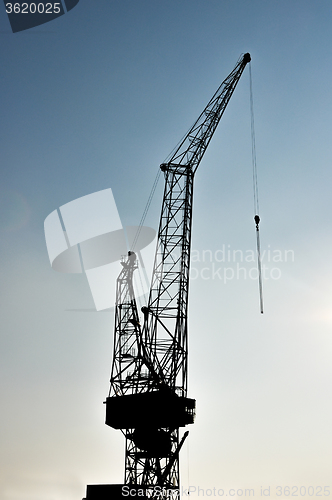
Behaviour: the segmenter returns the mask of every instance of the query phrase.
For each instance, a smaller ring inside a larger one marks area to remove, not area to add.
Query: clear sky
[[[123,225],[138,225],[159,166],[187,130],[243,52],[251,52],[253,82],[262,249],[265,253],[264,316],[259,313],[258,284],[248,275],[255,262],[239,261],[256,248],[252,188],[248,67],[244,73],[196,175],[193,229],[193,278],[191,283],[189,346],[189,396],[197,399],[197,418],[181,456],[182,486],[225,491],[230,496],[253,487],[257,499],[262,486],[275,499],[286,485],[294,496],[331,496],[332,419],[332,262],[332,194],[332,110],[332,5],[330,0],[81,0],[71,12],[47,24],[21,33],[12,34],[4,6],[0,4],[1,104],[0,135],[1,180],[0,184],[1,280],[0,392],[1,396],[0,500],[79,500],[84,496],[86,484],[122,482],[124,470],[124,441],[120,432],[104,426],[104,400],[107,393],[112,354],[113,312],[73,312],[94,307],[85,275],[55,273],[49,264],[42,223],[52,211],[74,199],[111,187]],[[157,228],[162,192],[161,180],[145,224]],[[229,262],[222,262],[222,251],[231,251]]]

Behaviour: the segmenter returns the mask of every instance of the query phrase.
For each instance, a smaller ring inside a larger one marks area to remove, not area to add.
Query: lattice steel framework
[[[117,296],[114,341],[114,355],[112,368],[110,393],[107,399],[106,423],[115,428],[121,429],[126,437],[126,461],[125,484],[140,485],[146,488],[149,496],[153,495],[155,486],[166,487],[168,498],[175,497],[179,488],[179,452],[187,434],[179,441],[179,428],[194,422],[195,401],[187,397],[187,328],[190,258],[194,175],[250,57],[246,53],[239,60],[234,69],[222,83],[195,123],[167,162],[161,165],[165,180],[165,184],[154,267],[148,305],[142,308],[144,325],[140,324],[132,283],[133,274],[137,267],[136,255],[131,251],[122,263],[123,268],[117,281]]]

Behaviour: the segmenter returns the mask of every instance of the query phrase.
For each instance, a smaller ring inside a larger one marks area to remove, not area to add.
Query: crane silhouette
[[[122,431],[126,439],[125,476],[124,485],[91,485],[87,487],[87,500],[119,499],[129,495],[169,499],[178,499],[180,486],[179,467],[179,452],[188,434],[187,430],[180,439],[179,429],[194,423],[196,400],[187,397],[188,315],[189,281],[194,176],[247,63],[251,60],[250,54],[246,53],[240,57],[234,69],[221,84],[194,124],[167,161],[160,166],[165,182],[155,258],[148,304],[141,308],[142,321],[139,314],[134,293],[133,276],[138,267],[139,259],[133,248],[122,261],[122,269],[117,281],[114,340],[114,351],[109,395],[106,400],[106,424]]]

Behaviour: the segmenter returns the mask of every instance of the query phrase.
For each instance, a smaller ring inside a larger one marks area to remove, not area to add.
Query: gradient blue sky
[[[276,498],[276,486],[331,486],[332,435],[331,430],[332,404],[332,295],[331,146],[332,114],[332,3],[326,0],[81,0],[71,12],[48,24],[12,35],[3,4],[0,8],[1,96],[0,142],[1,171],[0,196],[1,339],[0,386],[1,395],[0,500],[79,500],[84,496],[86,484],[122,482],[124,443],[121,433],[105,427],[103,401],[107,393],[112,351],[113,313],[80,313],[67,310],[94,307],[85,276],[55,273],[50,267],[43,232],[43,220],[56,208],[83,195],[111,187],[124,225],[138,224],[160,163],[165,159],[233,67],[241,53],[250,52],[252,57],[262,247],[266,252],[280,250],[283,262],[265,262],[266,266],[279,268],[281,278],[264,281],[265,315],[259,315],[257,281],[243,278],[223,282],[217,278],[192,280],[190,302],[190,363],[189,396],[197,398],[197,418],[181,456],[182,484],[205,488],[255,488],[255,497],[260,496],[260,486],[271,487],[271,497]],[[199,273],[206,266],[205,277],[215,267],[236,267],[236,262],[218,264],[213,257],[222,247],[246,251],[255,248],[251,170],[249,95],[249,71],[245,71],[196,176],[193,233],[193,248],[202,260],[203,250],[211,250],[213,261],[192,263]],[[146,224],[157,227],[162,188],[160,181]],[[285,250],[293,250],[295,260],[284,261]]]

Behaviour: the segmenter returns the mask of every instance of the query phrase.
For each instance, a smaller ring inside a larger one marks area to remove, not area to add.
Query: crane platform
[[[134,429],[134,428],[151,426],[155,428],[176,428],[185,426],[194,423],[196,404],[195,399],[177,396],[176,394],[166,393],[162,391],[149,392],[119,396],[108,397],[106,400],[106,424],[115,429]]]

